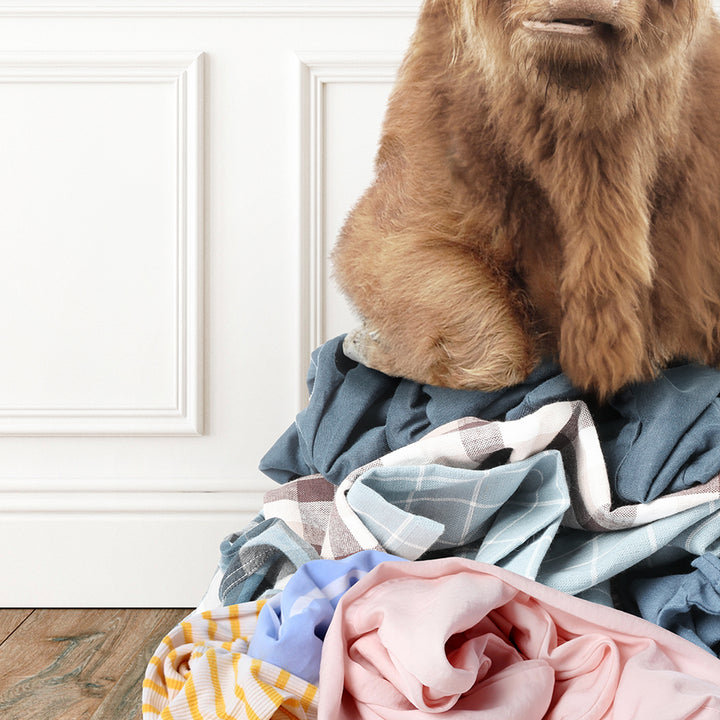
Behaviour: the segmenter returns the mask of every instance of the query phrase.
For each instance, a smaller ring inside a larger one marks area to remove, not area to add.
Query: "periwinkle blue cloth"
[[[382,562],[403,560],[392,555],[368,549],[341,560],[318,559],[305,563],[290,579],[282,592],[268,600],[259,613],[256,628],[247,650],[249,656],[274,664],[313,684],[318,685],[320,664],[323,641],[336,607],[342,596],[361,578]]]
[[[630,584],[630,592],[636,603],[642,617],[691,641],[715,655],[720,657],[720,559],[710,552],[695,558],[691,565],[696,569],[688,574],[670,575],[663,577],[636,579]]]
[[[351,471],[412,442],[445,423],[468,415],[491,420],[517,420],[552,402],[581,399],[587,403],[600,436],[609,476],[618,504],[647,502],[665,493],[681,490],[708,480],[720,470],[720,371],[703,366],[683,365],[664,370],[655,381],[630,385],[602,406],[573,386],[557,365],[547,360],[538,366],[524,383],[494,392],[464,391],[419,384],[406,379],[390,377],[345,357],[342,348],[342,335],[314,350],[308,378],[309,404],[263,458],[259,468],[278,483],[318,472],[337,486]]]

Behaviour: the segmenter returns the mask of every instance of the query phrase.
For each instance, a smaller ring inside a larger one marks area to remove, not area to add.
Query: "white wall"
[[[255,469],[261,456],[292,421],[305,400],[304,375],[310,349],[354,323],[328,279],[327,252],[342,219],[368,181],[382,113],[395,69],[413,27],[418,1],[296,1],[14,2],[0,1],[0,565],[0,606],[193,606],[199,601],[216,564],[219,541],[253,517],[270,482]]]

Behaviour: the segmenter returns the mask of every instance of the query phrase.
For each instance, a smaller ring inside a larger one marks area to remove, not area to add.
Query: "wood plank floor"
[[[142,682],[147,662],[162,639],[190,610],[186,609],[34,609],[0,609],[0,719],[5,720],[140,720]]]

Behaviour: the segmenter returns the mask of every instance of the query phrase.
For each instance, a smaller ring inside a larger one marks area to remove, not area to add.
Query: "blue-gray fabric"
[[[524,383],[495,392],[461,391],[427,385],[388,376],[352,361],[342,353],[342,335],[314,350],[308,375],[309,404],[261,460],[260,470],[279,483],[319,472],[336,486],[355,469],[391,451],[403,447],[449,421],[468,416],[492,420],[511,420],[520,418],[553,401],[582,399],[587,403],[600,436],[608,471],[618,502],[646,502],[667,493],[705,482],[720,470],[720,370],[694,365],[683,365],[666,370],[655,381],[629,386],[601,407],[574,387],[556,364],[548,361],[540,364]]]
[[[655,381],[630,385],[601,406],[575,388],[553,362],[543,362],[523,384],[492,393],[451,390],[391,377],[361,365],[343,355],[341,335],[314,351],[308,376],[309,404],[262,459],[260,468],[284,489],[298,485],[297,505],[310,509],[299,526],[292,514],[286,520],[261,513],[248,528],[227,538],[222,547],[220,597],[224,605],[272,595],[304,564],[320,557],[321,538],[331,516],[332,494],[352,472],[415,442],[450,421],[465,417],[512,421],[558,401],[583,400],[588,406],[602,449],[615,508],[647,503],[667,494],[707,483],[720,472],[720,371],[697,365],[681,365],[664,370]],[[501,565],[563,591],[610,603],[609,580],[638,567],[654,567],[653,577],[638,577],[625,589],[635,605],[635,612],[718,655],[720,645],[720,501],[714,500],[640,526],[608,532],[593,532],[560,525],[570,495],[577,490],[574,477],[565,477],[559,453],[549,448],[521,462],[508,462],[510,455],[499,450],[473,470],[437,466],[369,467],[345,489],[349,509],[358,517],[382,550],[410,559],[450,555],[470,557]],[[665,558],[695,559],[693,572],[675,576]],[[326,477],[328,490],[322,488],[322,478],[306,481],[314,475]],[[333,556],[344,557],[342,546]]]
[[[450,424],[442,432],[425,438],[353,472],[338,487],[316,474],[281,485],[266,494],[263,511],[249,531],[231,536],[224,545],[225,571],[221,595],[224,604],[255,599],[261,593],[272,594],[305,561],[321,556],[343,558],[362,549],[381,549],[410,560],[457,556],[490,562],[571,594],[604,593],[605,582],[639,564],[663,561],[660,554],[672,548],[685,555],[717,552],[720,536],[720,497],[715,480],[692,490],[686,497],[700,498],[699,504],[683,510],[681,502],[673,512],[634,524],[638,514],[631,505],[626,505],[625,527],[595,529],[561,525],[572,502],[571,495],[594,477],[595,484],[587,489],[598,494],[604,472],[590,472],[602,458],[588,412],[580,402],[553,403],[520,420],[495,423],[470,420]],[[510,462],[500,451],[524,446],[530,456]],[[260,577],[271,567],[270,583]],[[481,457],[497,464],[488,468]],[[667,496],[666,507],[678,497]]]
[[[490,393],[464,391],[419,384],[409,380],[391,377],[357,363],[343,355],[341,335],[313,351],[307,381],[310,400],[293,423],[260,461],[260,470],[279,483],[318,472],[336,486],[352,471],[389,452],[414,442],[430,431],[450,421],[466,416],[496,419],[519,417],[555,399],[575,399],[578,395],[553,363],[546,363],[535,370],[525,383],[508,389]]]
[[[717,545],[720,534],[720,501],[713,501],[642,526],[608,533],[589,533],[585,531],[561,527],[552,542],[535,579],[542,583],[571,594],[578,594],[646,560],[651,560],[654,554],[668,547],[678,548],[690,553],[700,550],[700,554]],[[708,545],[700,547],[689,542],[689,538],[702,526],[714,527],[714,532],[708,536]]]
[[[291,575],[309,561],[319,559],[319,555],[311,545],[287,527],[283,521],[275,518],[267,519],[260,512],[243,531],[231,534],[222,541],[220,549],[220,565],[223,575],[219,590],[219,598],[225,606],[274,595],[280,580]]]
[[[530,578],[535,577],[570,503],[565,473],[560,452],[550,450],[538,453],[528,459],[483,470],[471,470],[437,465],[371,468],[354,483],[347,493],[348,503],[385,551],[412,560],[432,557],[459,556],[501,566]]]
[[[667,369],[654,382],[638,384],[614,397],[610,403],[619,416],[616,420],[617,434],[611,433],[603,448],[618,497],[629,502],[647,502],[664,493],[677,491],[705,481],[720,471],[720,371],[694,364]]]
[[[630,584],[630,593],[634,598],[642,617],[691,641],[715,655],[720,654],[720,559],[711,553],[706,553],[692,561],[693,571],[686,574],[678,574],[661,577],[637,579]]]

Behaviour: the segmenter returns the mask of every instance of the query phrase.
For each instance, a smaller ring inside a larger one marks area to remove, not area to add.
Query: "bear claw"
[[[370,347],[377,346],[380,337],[377,331],[368,330],[364,325],[349,332],[346,336],[343,342],[343,352],[347,357],[360,363],[369,366],[372,352]]]

